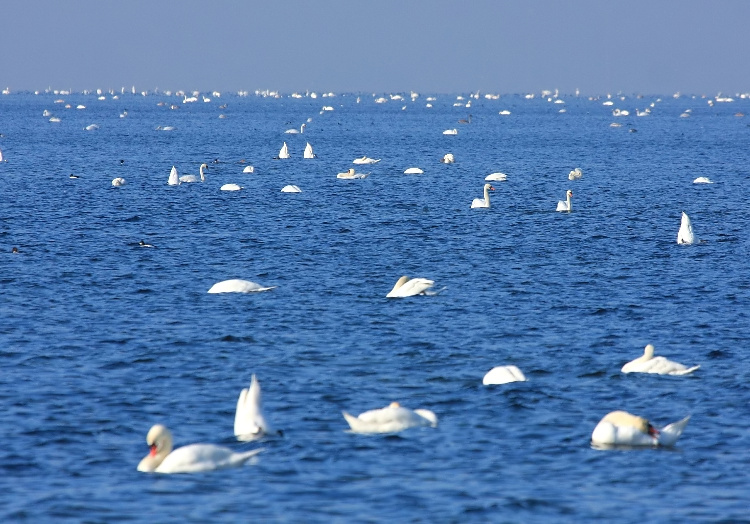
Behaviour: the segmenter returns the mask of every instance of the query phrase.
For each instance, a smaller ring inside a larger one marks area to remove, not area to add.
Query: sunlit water
[[[79,94],[62,97],[72,108],[53,103],[58,96],[17,93],[0,97],[0,146],[7,161],[0,165],[0,398],[2,402],[0,520],[113,522],[121,520],[339,522],[364,521],[483,522],[747,520],[750,423],[750,270],[750,120],[733,115],[750,109],[747,99],[709,107],[704,99],[663,97],[648,117],[616,117],[602,102],[564,96],[565,105],[517,96],[475,100],[471,108],[454,107],[455,96],[442,95],[427,109],[424,100],[375,104],[369,95],[296,100],[224,95],[208,103],[182,104],[178,97],[122,95],[118,101]],[[171,427],[177,446],[201,441],[264,451],[247,467],[204,474],[164,476],[136,472],[148,429],[155,422]],[[675,449],[600,451],[590,447],[590,433],[602,415],[617,408],[643,415],[658,426],[693,415]],[[440,425],[387,436],[349,434],[341,410],[357,413],[393,402],[434,410]],[[260,378],[268,417],[285,435],[253,443],[236,443],[232,430],[236,397],[254,372]],[[648,342],[662,355],[701,369],[686,378],[619,373],[622,364],[640,355]],[[436,297],[384,298],[401,274],[431,278],[446,291]],[[279,287],[261,294],[206,294],[212,284],[233,277]],[[493,387],[481,386],[482,375],[500,363],[521,367],[529,382]],[[490,209],[469,209],[472,199],[481,195],[484,176],[497,170],[508,174],[508,182],[496,182]],[[201,162],[209,163],[206,183],[167,186],[170,167],[196,175]],[[340,180],[335,177],[363,154],[383,161],[357,170],[372,173],[366,180]],[[690,214],[700,245],[675,244],[682,210]],[[655,97],[619,99],[613,108],[644,109]],[[568,188],[574,190],[572,214],[554,212]],[[286,139],[293,159],[272,160]],[[302,160],[305,141],[311,142],[319,158]],[[238,194],[219,191],[229,181],[245,186]],[[581,166],[584,178],[570,183],[566,174]],[[303,135],[283,134],[311,118]],[[301,186],[300,195],[279,192],[287,183]],[[457,157],[454,166],[438,162],[449,151]],[[424,168],[424,175],[403,175],[408,166]],[[243,174],[242,158],[255,167],[255,174]],[[708,176],[715,184],[694,185],[697,176]],[[112,188],[114,177],[125,177],[127,186]],[[45,108],[62,121],[50,124]],[[457,123],[472,113],[471,125]],[[142,239],[157,248],[139,248]]]

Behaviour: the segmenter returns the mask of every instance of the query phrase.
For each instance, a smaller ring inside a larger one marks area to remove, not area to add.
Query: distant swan
[[[507,175],[503,173],[497,172],[495,173],[490,174],[484,178],[485,181],[507,181]]]
[[[441,163],[450,164],[454,163],[455,161],[454,155],[452,153],[448,153],[444,155],[444,156],[440,161]]]
[[[316,158],[317,155],[314,154],[313,149],[310,143],[308,141],[307,143],[304,152],[303,157],[306,159],[312,159]]]
[[[677,422],[670,424],[659,430],[653,427],[648,420],[642,417],[636,416],[624,411],[615,411],[606,415],[597,425],[593,431],[591,439],[593,445],[605,447],[610,446],[673,446],[681,435],[689,420],[689,416]]]
[[[397,401],[384,408],[367,411],[355,417],[346,412],[341,412],[354,433],[396,433],[410,428],[427,426],[432,427],[437,427],[437,417],[432,411],[423,409],[411,410],[401,406]]]
[[[290,158],[290,157],[287,144],[284,142],[282,147],[277,157],[275,158],[280,159],[286,159]]]
[[[398,280],[390,292],[385,296],[388,298],[401,298],[419,295],[429,294],[428,292],[434,285],[434,281],[423,278],[415,278],[411,279],[407,276],[401,276]]]
[[[566,190],[566,201],[558,201],[556,211],[568,212],[572,210],[571,202],[571,198],[574,193],[570,190]]]
[[[179,178],[180,182],[185,183],[193,183],[198,182],[198,177],[195,175],[189,174],[191,175],[184,175]],[[208,164],[202,163],[199,168],[200,176],[200,181],[203,182],[205,181],[204,170],[208,168]]]
[[[698,177],[692,181],[695,184],[712,184],[713,182],[707,177]]]
[[[211,444],[194,444],[178,448],[173,451],[173,442],[171,433],[164,425],[156,424],[149,430],[146,440],[150,448],[150,453],[140,461],[137,470],[143,472],[152,472],[169,474],[174,473],[194,473],[241,466],[262,450],[258,449],[239,453],[235,453],[231,449]]]
[[[286,185],[288,186],[284,186],[281,190],[281,192],[290,193],[301,193],[302,191],[298,186],[294,185]]]
[[[450,129],[443,131],[442,135],[456,135],[458,134],[458,130],[454,128],[455,129]]]
[[[472,119],[472,115],[470,114],[469,114],[467,119],[460,119],[459,118],[458,123],[463,124],[470,124]]]
[[[645,346],[644,354],[640,357],[624,365],[621,370],[624,374],[633,372],[659,374],[676,375],[684,375],[689,374],[698,369],[700,365],[689,367],[679,363],[671,361],[661,356],[654,356],[655,347],[651,344]]]
[[[127,183],[125,179],[120,177],[119,177],[112,180],[112,186],[117,187],[123,186]]]
[[[579,168],[574,168],[576,169],[570,171],[568,175],[569,180],[576,180],[582,178],[583,174],[582,170]]]
[[[347,172],[339,173],[337,174],[337,178],[342,179],[364,179],[370,174],[356,173],[354,168],[350,168]]]
[[[483,378],[483,385],[497,385],[520,381],[526,381],[526,378],[519,368],[513,365],[507,365],[505,366],[499,366],[495,367],[485,374]]]
[[[172,166],[168,180],[168,185],[179,185],[180,183],[178,172],[175,166]]]
[[[211,294],[226,293],[242,293],[261,292],[274,289],[278,286],[265,287],[250,281],[238,279],[232,279],[215,283],[207,292]]]
[[[495,189],[491,184],[487,183],[488,184],[484,184],[483,191],[484,189],[484,198],[474,198],[471,205],[471,208],[490,208],[490,201],[489,192],[490,190],[494,191]]]
[[[306,126],[307,125],[303,123],[300,128],[299,131],[296,129],[289,129],[284,132],[287,134],[299,134],[303,133]]]
[[[243,188],[242,187],[235,183],[229,183],[221,186],[220,189],[222,191],[239,191]]]
[[[254,173],[254,167],[252,166],[247,166],[243,169],[243,173]]]
[[[404,172],[404,174],[422,174],[425,172],[421,169],[416,167],[411,167],[413,168],[407,168]]]
[[[692,244],[698,242],[698,240],[694,234],[692,224],[690,218],[683,210],[681,218],[681,225],[677,237],[677,244]]]
[[[251,383],[249,388],[245,388],[241,391],[237,402],[234,425],[234,433],[238,440],[243,441],[248,441],[255,440],[266,434],[274,433],[264,415],[262,407],[261,389],[254,373],[251,378]]]
[[[88,131],[98,130],[99,128],[100,127],[96,124],[91,124],[87,126],[84,129]]]
[[[364,157],[354,159],[353,162],[355,164],[372,164],[380,162],[380,159],[376,159],[370,158],[366,156],[362,156]]]

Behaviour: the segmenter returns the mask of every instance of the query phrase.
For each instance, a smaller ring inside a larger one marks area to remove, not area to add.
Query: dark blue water
[[[371,95],[293,99],[232,96],[191,104],[163,95],[107,97],[22,93],[0,96],[0,145],[7,162],[0,164],[0,399],[3,405],[0,458],[0,521],[222,521],[341,522],[364,521],[483,522],[748,520],[750,424],[750,270],[750,124],[748,99],[711,107],[702,98],[629,97],[608,108],[599,100],[565,97],[566,105],[509,95],[454,108],[455,96],[442,95],[427,109],[424,100],[375,104]],[[157,422],[171,427],[177,445],[208,441],[240,450],[265,447],[255,465],[205,474],[161,476],[136,472],[148,429]],[[693,415],[676,448],[621,451],[592,450],[589,436],[600,417],[617,408],[640,414],[658,426]],[[349,434],[341,410],[357,413],[393,402],[434,410],[440,424],[389,437]],[[285,434],[256,443],[237,443],[231,433],[236,397],[254,372],[261,381],[267,415]],[[666,357],[702,368],[689,377],[622,375],[620,366],[640,355],[648,342]],[[402,274],[431,278],[446,291],[436,297],[384,298]],[[208,295],[210,285],[233,277],[279,287],[269,293]],[[500,364],[517,364],[529,382],[493,387],[481,386],[483,374]],[[340,180],[335,177],[362,154],[381,159],[366,180]],[[508,173],[508,182],[496,182],[490,209],[469,209],[472,198],[481,196],[484,175],[497,171]],[[166,185],[170,167],[197,174],[199,163],[214,161],[203,184]],[[700,245],[675,244],[682,210],[690,214]],[[656,101],[651,117],[612,117],[612,109],[642,109]],[[566,189],[574,190],[572,214],[554,212]],[[312,142],[319,159],[302,160],[305,141]],[[294,159],[273,160],[285,139]],[[245,186],[238,194],[218,191],[228,181]],[[584,179],[570,183],[567,172],[581,166]],[[311,118],[304,135],[283,134]],[[285,184],[299,184],[302,194],[280,193]],[[242,174],[241,158],[255,166],[256,174]],[[454,166],[438,163],[448,151],[457,157]],[[46,108],[63,120],[56,124],[41,115]],[[709,176],[715,184],[693,185],[697,176]],[[424,175],[403,175],[413,165],[425,169]],[[127,186],[112,188],[114,177],[125,177]],[[458,136],[444,136],[441,131],[457,127]],[[138,248],[141,238],[157,249]],[[471,125],[457,124],[471,112]]]

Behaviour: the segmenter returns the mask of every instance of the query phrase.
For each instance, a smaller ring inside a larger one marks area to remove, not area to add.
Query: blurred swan
[[[448,153],[444,155],[444,156],[440,161],[442,162],[440,163],[451,164],[455,162],[455,160],[454,156],[452,153]]]
[[[112,180],[112,186],[117,187],[123,186],[127,183],[125,179],[120,177],[119,177]]]
[[[289,129],[284,132],[287,134],[299,134],[303,133],[306,126],[307,125],[303,123],[300,128],[299,131],[296,129]]]
[[[337,174],[337,178],[342,179],[362,179],[366,178],[369,174],[356,173],[354,168],[350,168],[347,172],[339,173]]]
[[[698,240],[694,234],[692,224],[690,218],[683,210],[681,218],[681,223],[680,228],[678,232],[677,239],[677,244],[692,244],[698,242]]]
[[[172,166],[168,180],[168,185],[179,185],[180,183],[178,172],[175,166]]]
[[[150,453],[140,461],[137,470],[143,472],[170,473],[194,473],[241,466],[262,450],[258,449],[239,453],[235,453],[231,449],[211,444],[194,444],[178,448],[173,451],[173,442],[171,433],[164,425],[156,424],[149,430],[146,440],[150,448]]]
[[[233,183],[229,183],[221,186],[220,189],[222,191],[239,191],[243,188],[237,184]]]
[[[582,178],[583,173],[581,169],[579,168],[574,168],[576,169],[570,171],[568,175],[569,180],[576,180]]]
[[[61,122],[61,119],[58,117],[54,117],[54,116],[49,119],[49,122],[53,123],[57,123]]]
[[[489,175],[485,177],[485,181],[507,181],[507,175],[503,173],[497,172],[495,173],[489,174]]]
[[[411,410],[401,406],[397,401],[384,408],[367,411],[355,417],[346,412],[342,412],[352,431],[356,433],[396,433],[410,428],[426,426],[437,427],[437,416],[431,411],[424,409]]]
[[[313,149],[310,143],[308,141],[307,143],[304,152],[303,157],[306,159],[313,159],[317,157],[318,156],[314,154]]]
[[[413,168],[407,168],[404,172],[404,174],[422,174],[425,172],[421,169],[416,167],[411,167]]]
[[[526,378],[519,368],[513,365],[507,365],[505,366],[498,366],[493,368],[488,372],[487,372],[483,378],[483,385],[496,385],[509,383],[519,381],[526,381]]]
[[[458,134],[458,130],[454,128],[455,129],[450,129],[443,131],[442,135],[456,135]]]
[[[573,194],[571,190],[566,190],[566,201],[558,201],[556,211],[568,212],[572,210],[571,203],[571,198]]]
[[[254,167],[252,166],[247,166],[243,169],[243,173],[254,173]]]
[[[282,147],[277,157],[275,158],[280,159],[286,159],[290,158],[290,157],[287,144],[284,142]]]
[[[198,176],[190,174],[188,175],[184,175],[179,178],[180,182],[185,183],[194,183],[198,181]],[[209,167],[206,163],[201,164],[199,169],[200,175],[200,181],[203,182],[205,181],[204,170]]]
[[[212,294],[225,293],[242,293],[261,292],[274,289],[278,286],[265,287],[250,281],[239,279],[232,279],[215,283],[207,292]]]
[[[490,190],[494,191],[495,189],[491,184],[487,183],[488,184],[484,184],[484,198],[476,198],[472,200],[471,208],[490,208],[490,203],[489,192]]]
[[[274,433],[264,415],[262,407],[261,389],[254,373],[251,378],[251,383],[249,388],[242,389],[237,402],[234,425],[234,433],[238,440],[243,441],[249,441],[257,439],[266,434]]]
[[[700,365],[689,367],[679,363],[671,361],[661,356],[654,356],[655,347],[651,344],[645,346],[644,354],[640,357],[624,365],[621,370],[624,374],[634,372],[659,374],[676,375],[684,375],[689,374],[698,369]]]
[[[712,184],[713,182],[707,177],[698,177],[692,182],[695,184]]]
[[[644,418],[622,411],[615,411],[606,415],[598,424],[593,431],[591,440],[593,445],[604,446],[670,446],[674,445],[684,430],[690,418],[689,416],[677,422],[670,424],[659,430],[655,428]]]
[[[417,278],[411,279],[407,276],[401,276],[398,280],[390,292],[385,296],[388,298],[400,298],[413,296],[423,294],[427,294],[426,291],[434,286],[434,281],[423,278]]]
[[[98,130],[99,128],[100,127],[96,124],[91,124],[87,126],[84,129],[88,131]]]
[[[354,159],[353,162],[355,164],[372,164],[380,162],[380,159],[376,159],[370,158],[366,156],[362,156],[364,157]]]
[[[294,185],[286,185],[288,186],[284,186],[281,190],[281,192],[290,193],[301,193],[302,191],[298,186]]]

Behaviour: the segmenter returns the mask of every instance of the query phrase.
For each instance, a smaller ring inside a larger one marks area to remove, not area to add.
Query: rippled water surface
[[[0,521],[111,522],[123,520],[337,522],[366,521],[483,522],[748,520],[750,421],[750,270],[750,119],[750,100],[710,106],[702,98],[629,97],[608,108],[599,101],[564,96],[565,105],[517,96],[474,100],[471,108],[454,107],[455,96],[439,95],[428,109],[424,98],[375,104],[370,95],[299,99],[225,96],[187,105],[174,96],[63,96],[16,93],[0,97],[0,238],[0,398],[3,404],[0,458]],[[136,472],[150,425],[169,425],[178,445],[210,441],[240,450],[264,447],[256,462],[246,467],[203,474],[162,476]],[[674,449],[600,451],[590,447],[590,433],[603,415],[618,408],[648,417],[657,427],[692,414],[686,431]],[[340,411],[360,412],[394,402],[434,410],[440,425],[387,436],[351,435]],[[253,443],[236,443],[232,431],[236,397],[255,372],[261,382],[267,415],[285,435]],[[702,368],[686,377],[621,374],[621,365],[639,356],[648,342],[670,359]],[[402,274],[431,278],[446,291],[437,296],[386,300],[385,295]],[[209,295],[210,285],[234,277],[278,287],[268,293]],[[480,381],[490,367],[514,363],[529,377],[525,383],[486,387]],[[496,182],[490,209],[469,209],[489,172],[507,172],[508,182]],[[166,185],[170,167],[197,174],[201,162],[210,163],[205,184]],[[383,161],[357,169],[372,174],[362,181],[335,178],[363,154]],[[700,245],[675,244],[682,210],[690,214]],[[612,117],[612,109],[643,110],[654,101],[651,117]],[[574,190],[572,214],[554,212],[568,188]],[[286,139],[293,159],[272,160]],[[305,141],[312,143],[319,159],[302,160]],[[566,176],[575,167],[583,168],[583,179],[571,183]],[[245,187],[235,194],[218,190],[229,181]],[[283,134],[311,118],[303,135]],[[301,194],[280,193],[285,184],[299,184]],[[452,166],[437,161],[449,151],[457,158]],[[243,174],[242,158],[255,167],[255,174]],[[715,184],[692,184],[697,176],[708,176]],[[424,168],[424,175],[402,174],[413,166]],[[125,177],[127,186],[112,188],[114,177]],[[62,119],[50,124],[45,109]],[[456,122],[472,113],[471,125]],[[139,248],[140,239],[158,247]]]

